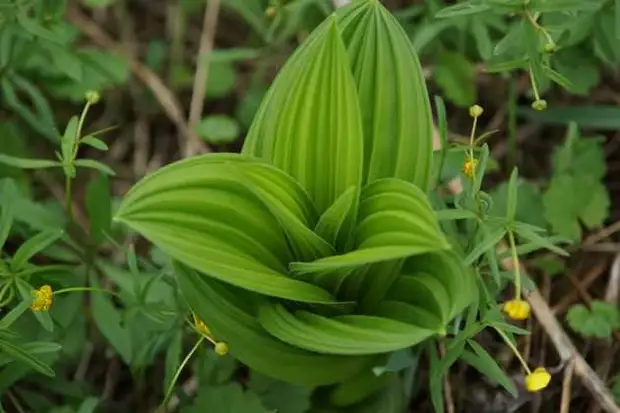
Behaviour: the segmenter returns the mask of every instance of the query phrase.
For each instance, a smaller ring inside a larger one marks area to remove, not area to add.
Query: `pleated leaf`
[[[325,290],[305,282],[287,277],[287,265],[295,256],[295,250],[308,245],[315,245],[310,256],[321,249],[323,240],[316,236],[300,240],[294,248],[287,238],[287,225],[294,221],[294,230],[288,231],[288,237],[308,234],[298,229],[304,225],[305,213],[312,209],[304,203],[303,189],[295,186],[291,178],[272,167],[240,156],[205,155],[165,167],[136,184],[126,196],[115,219],[124,222],[137,231],[173,258],[206,275],[251,291],[266,295],[304,302],[333,302],[332,296]]]
[[[372,357],[324,355],[302,349],[283,342],[265,332],[255,317],[252,297],[237,289],[234,289],[214,280],[202,277],[194,271],[177,265],[175,274],[182,292],[189,305],[206,324],[212,332],[217,340],[226,342],[232,355],[250,368],[277,379],[291,383],[307,386],[327,385],[340,382],[353,376],[364,368],[370,368]]]
[[[477,290],[475,284],[475,277],[471,269],[463,265],[462,257],[455,250],[450,250],[411,257],[405,261],[403,268],[403,275],[394,284],[388,297],[397,299],[425,309],[440,317],[445,324],[477,298]],[[416,284],[410,283],[411,278],[420,279]]]
[[[315,228],[315,232],[332,245],[338,251],[343,252],[350,247],[356,218],[359,199],[359,192],[357,188],[352,187],[340,195],[336,200],[321,216]]]
[[[321,24],[290,58],[275,80],[256,115],[245,142],[242,152],[265,160],[281,169],[297,180],[307,191],[314,202],[318,212],[322,213],[336,201],[340,195],[351,187],[361,188],[363,137],[358,99],[345,48],[340,38],[335,19],[331,18]]]
[[[356,266],[403,258],[424,253],[449,249],[449,245],[442,233],[426,196],[422,191],[412,184],[398,179],[389,178],[375,181],[363,189],[359,209],[358,222],[355,234],[357,249],[348,253],[319,259],[312,262],[294,262],[289,266],[295,273],[309,273],[327,271],[337,268]]]
[[[382,317],[361,315],[347,315],[330,318],[304,311],[298,311],[294,314],[278,303],[260,306],[258,317],[260,324],[272,335],[294,346],[311,351],[328,354],[355,355],[365,355],[385,353],[413,346],[436,333],[431,330]]]
[[[338,25],[349,56],[352,71],[358,91],[364,131],[364,183],[387,177],[395,177],[411,182],[426,191],[430,183],[432,147],[432,118],[426,85],[417,55],[408,37],[395,18],[379,1],[367,0],[341,10],[338,14]]]

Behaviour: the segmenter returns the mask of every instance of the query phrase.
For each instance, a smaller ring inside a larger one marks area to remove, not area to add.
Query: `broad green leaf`
[[[361,116],[354,81],[350,71],[347,55],[334,19],[329,19],[314,31],[289,59],[273,83],[254,120],[243,147],[243,153],[265,160],[286,172],[306,189],[319,213],[323,213],[344,192],[352,186],[360,187],[362,175],[362,139]]]
[[[487,24],[473,20],[471,26],[472,34],[476,42],[476,45],[481,58],[484,60],[490,59],[493,53],[493,46],[491,38]]]
[[[377,316],[349,315],[330,318],[305,311],[298,311],[293,314],[280,304],[266,304],[259,307],[258,320],[265,330],[279,339],[296,347],[324,354],[355,355],[369,355],[394,351],[413,346],[436,333],[431,330]]]
[[[24,242],[17,250],[14,254],[10,263],[12,269],[16,271],[22,269],[32,257],[52,244],[65,234],[63,230],[51,229],[42,232]]]
[[[332,405],[338,407],[347,407],[361,402],[368,399],[386,387],[393,377],[393,374],[385,374],[378,376],[371,370],[369,369],[363,371],[355,377],[334,387],[329,394],[329,399]]]
[[[181,161],[163,168],[140,181],[126,196],[115,218],[126,223],[139,232],[173,258],[209,276],[258,293],[299,301],[320,302],[332,301],[330,294],[322,288],[287,277],[287,264],[293,260],[297,253],[300,258],[308,258],[320,253],[329,254],[329,249],[321,251],[327,245],[309,229],[314,226],[316,218],[306,194],[292,179],[273,167],[238,155],[225,154],[202,156]],[[296,242],[291,245],[288,240]]]
[[[11,156],[4,154],[0,154],[0,163],[1,163],[23,169],[39,169],[55,167],[59,167],[60,163],[56,161],[43,159],[33,159],[19,158]]]
[[[279,413],[307,413],[311,406],[311,399],[312,391],[304,387],[293,385],[270,378],[260,373],[252,372],[250,381],[248,387],[258,395],[262,403],[266,408],[274,410]]]
[[[378,179],[393,177],[413,183],[424,191],[429,188],[431,177],[432,135],[433,127],[427,89],[418,57],[407,35],[393,15],[378,1],[361,1],[338,11],[337,16],[342,37],[348,52],[351,71],[357,86],[364,131],[364,182],[369,184]]]
[[[256,308],[250,298],[242,291],[203,277],[193,271],[177,266],[175,273],[182,292],[189,305],[208,326],[218,340],[226,341],[232,355],[251,368],[269,376],[280,380],[305,386],[313,386],[337,383],[353,376],[363,368],[369,366],[372,359],[367,357],[324,355],[314,352],[306,351],[290,345],[271,336],[264,330],[256,319]]]
[[[258,395],[250,390],[244,390],[241,384],[236,382],[215,386],[208,386],[199,390],[198,396],[190,407],[182,409],[182,413],[275,413],[266,409],[262,404]]]
[[[358,223],[355,233],[356,249],[345,254],[332,256],[306,263],[294,262],[289,267],[296,273],[308,273],[346,267],[357,266],[406,257],[427,252],[448,249],[449,245],[442,234],[430,205],[424,193],[414,185],[394,178],[388,178],[376,181],[363,189],[359,209]]]
[[[234,118],[224,115],[211,115],[202,119],[195,127],[196,132],[209,143],[218,144],[222,144],[234,142],[238,138],[240,131],[239,125]]]
[[[321,216],[315,227],[314,231],[331,245],[335,247],[338,251],[343,252],[350,243],[353,233],[359,200],[358,199],[359,193],[357,188],[351,187],[340,196]]]
[[[575,305],[570,308],[566,316],[566,320],[571,328],[585,337],[606,338],[610,337],[613,330],[620,330],[620,310],[612,304],[598,300],[594,300],[590,305],[589,309],[581,304]]]

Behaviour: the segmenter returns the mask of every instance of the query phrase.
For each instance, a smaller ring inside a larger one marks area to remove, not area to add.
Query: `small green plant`
[[[595,300],[590,303],[589,308],[581,304],[576,305],[570,308],[566,317],[568,323],[573,330],[585,337],[592,337],[602,339],[611,337],[612,331],[620,329],[620,309],[615,305],[602,301]]]

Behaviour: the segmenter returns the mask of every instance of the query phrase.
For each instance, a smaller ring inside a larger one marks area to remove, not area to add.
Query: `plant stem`
[[[66,175],[65,178],[65,207],[68,215],[69,221],[70,222],[72,222],[74,218],[73,213],[72,201],[71,186],[71,182],[72,178],[68,175]]]
[[[514,78],[511,78],[509,84],[509,92],[508,115],[508,127],[509,149],[509,154],[508,158],[509,168],[511,171],[516,166],[517,152],[516,123],[517,94],[516,87],[516,83]]]
[[[197,350],[204,340],[202,335],[187,355],[178,368],[169,385],[164,399],[160,405],[160,407],[156,412],[161,412],[165,411],[165,406],[170,399],[172,395],[175,385],[181,373],[193,355]]]
[[[508,231],[509,246],[511,250],[511,254],[513,263],[513,268],[515,275],[515,289],[516,299],[520,301],[521,295],[521,281],[520,264],[517,251],[514,234],[512,230]]]
[[[495,329],[505,342],[507,345],[513,352],[520,362],[527,373],[528,375],[531,374],[531,370],[514,344],[508,337],[504,332],[495,326],[491,325],[492,328]]]
[[[118,297],[120,295],[110,290],[107,290],[94,287],[70,287],[62,289],[53,292],[53,295],[57,295],[72,292],[80,292],[84,291],[99,292],[106,293]]]

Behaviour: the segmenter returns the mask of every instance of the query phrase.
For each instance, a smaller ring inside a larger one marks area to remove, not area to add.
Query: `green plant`
[[[227,343],[232,354],[251,368],[288,382],[312,386],[337,384],[330,401],[339,407],[354,404],[383,387],[373,383],[397,378],[373,377],[369,369],[384,364],[388,353],[410,347],[438,334],[445,334],[449,321],[474,299],[474,279],[442,234],[425,194],[430,182],[431,125],[430,110],[417,58],[392,16],[375,1],[367,1],[348,8],[320,25],[292,57],[280,73],[257,114],[241,155],[223,154],[202,156],[174,163],[143,179],[126,195],[115,218],[134,228],[175,260],[175,278],[190,307],[209,327],[217,339]],[[387,84],[383,78],[366,77],[363,73],[382,73],[391,68],[397,76]],[[372,49],[383,55],[383,59],[366,58]],[[394,108],[374,106],[379,100]],[[418,122],[410,123],[407,117],[414,114]]]
[[[530,333],[505,319],[520,321],[531,316],[524,294],[536,286],[519,264],[541,248],[554,253],[537,258],[530,267],[556,274],[564,269],[562,244],[580,237],[582,224],[592,230],[608,216],[608,194],[602,183],[605,171],[601,142],[580,136],[577,124],[570,124],[565,143],[554,151],[551,180],[536,182],[518,177],[514,155],[509,162],[510,179],[487,191],[484,177],[505,166],[491,157],[488,141],[494,132],[478,134],[486,115],[477,102],[477,59],[504,73],[514,87],[515,67],[533,80],[533,93],[539,107],[550,79],[567,87],[571,63],[562,69],[563,54],[593,47],[595,67],[573,93],[583,93],[596,83],[605,55],[602,35],[589,33],[575,44],[564,40],[572,31],[564,12],[550,11],[548,2],[497,0],[459,3],[445,10],[443,1],[428,1],[390,13],[376,0],[360,0],[332,15],[327,1],[301,0],[280,2],[223,0],[223,7],[241,17],[250,29],[239,47],[212,51],[206,100],[230,101],[229,113],[208,113],[195,130],[213,145],[230,143],[249,129],[241,154],[209,154],[174,162],[141,179],[121,200],[112,185],[124,182],[98,156],[108,151],[108,136],[91,128],[92,110],[104,88],[124,83],[128,64],[100,51],[113,75],[83,80],[88,70],[75,29],[62,20],[63,4],[54,4],[56,19],[46,19],[47,1],[15,2],[0,25],[0,38],[17,43],[8,55],[29,44],[0,68],[0,80],[12,84],[20,77],[42,88],[31,86],[33,105],[15,103],[11,92],[1,96],[8,122],[0,124],[10,143],[0,149],[0,304],[0,392],[15,410],[82,413],[111,408],[101,389],[73,383],[90,348],[133,383],[137,399],[170,401],[177,394],[182,412],[295,413],[377,412],[402,413],[420,389],[428,391],[435,411],[444,412],[444,379],[454,364],[467,365],[516,396],[517,388],[478,334],[484,331],[508,345],[524,368],[526,389],[539,392],[549,384],[552,375],[542,366],[528,367],[515,337]],[[181,93],[192,84],[192,62],[185,58],[187,19],[198,10],[199,2],[180,1],[169,18],[181,23],[169,46],[159,38],[147,43],[145,64],[168,79],[168,86]],[[449,136],[447,110],[441,97],[434,98],[441,149],[433,152],[431,111],[424,78],[428,74],[451,102],[468,108],[473,125],[467,137]],[[617,328],[615,312],[595,301],[591,309],[572,307],[567,322],[581,334],[602,336]],[[612,3],[600,1],[587,6],[567,0],[573,17],[601,23]],[[30,131],[22,122],[46,136],[56,152],[56,160],[30,150]],[[265,73],[296,40],[303,41],[267,91]],[[46,35],[71,32],[51,66],[39,59],[56,50]],[[568,204],[567,193],[586,187],[600,194],[593,202]],[[179,384],[187,368],[198,382],[197,396],[189,401]],[[69,117],[46,101],[81,103],[87,97],[81,114]],[[123,1],[88,1],[87,7],[113,5],[120,14],[128,7]],[[513,87],[507,109],[513,123],[520,112]],[[254,65],[249,85],[240,86],[241,65]],[[435,64],[422,70],[414,49],[422,50]],[[456,178],[464,191],[448,195],[445,184]],[[507,286],[513,296],[502,304],[499,298]],[[54,116],[66,125],[62,134],[56,131]],[[42,199],[43,185],[58,199]],[[554,42],[558,51],[545,50],[542,42]],[[163,371],[163,380],[150,378],[154,369]],[[515,124],[507,133],[514,146]],[[24,27],[30,35],[15,34]]]

